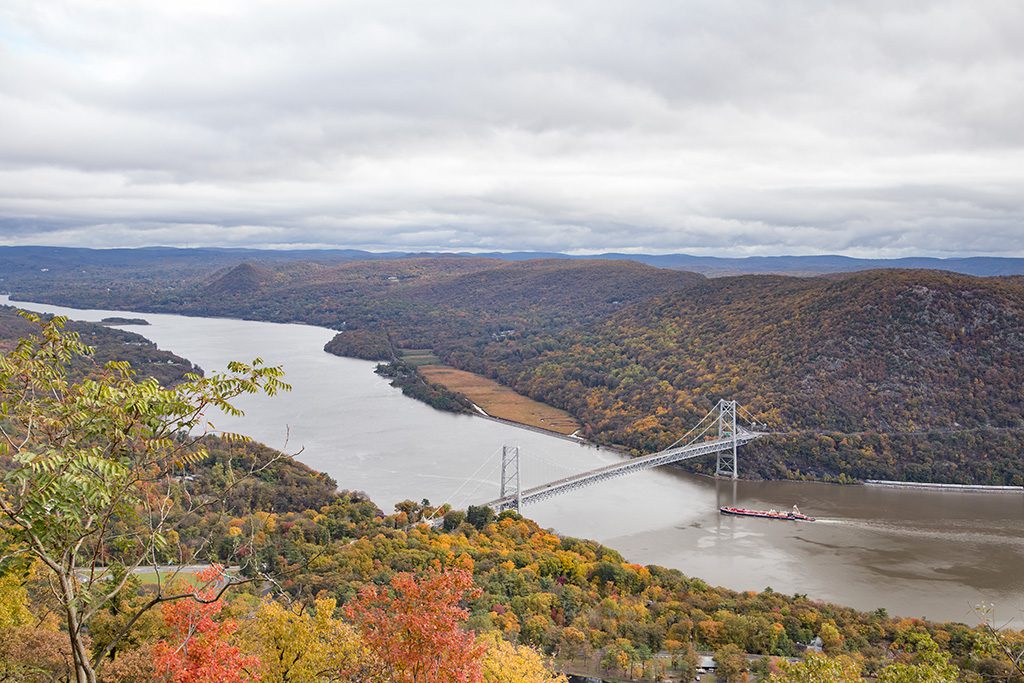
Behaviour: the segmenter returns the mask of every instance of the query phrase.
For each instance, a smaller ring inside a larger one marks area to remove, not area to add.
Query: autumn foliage
[[[388,678],[396,683],[479,683],[483,676],[480,661],[484,648],[477,644],[473,634],[460,628],[469,613],[459,604],[463,599],[477,595],[471,572],[454,568],[445,572],[435,571],[419,580],[409,573],[398,573],[392,579],[388,590],[372,585],[364,587],[355,601],[345,608],[346,615],[358,628],[367,647],[375,654]]]
[[[202,586],[194,592],[195,598],[166,603],[163,608],[163,618],[173,634],[171,638],[158,643],[154,652],[154,661],[157,674],[167,683],[241,683],[251,679],[246,672],[256,670],[259,664],[258,658],[246,655],[229,641],[238,627],[233,620],[216,620],[224,605],[216,594],[224,575],[222,566],[214,565],[196,575]]]
[[[265,566],[277,574],[233,586],[229,605],[220,600],[227,576],[218,564],[196,574],[197,586],[144,587],[138,574],[106,564],[85,599],[65,602],[67,621],[58,619],[61,595],[54,592],[53,573],[67,578],[65,592],[89,581],[82,571],[33,562],[0,563],[0,681],[106,681],[108,683],[561,683],[544,654],[564,662],[599,660],[607,669],[643,675],[666,663],[662,653],[695,662],[696,649],[717,652],[723,678],[747,676],[747,653],[791,657],[819,637],[827,656],[780,668],[785,683],[842,675],[856,681],[861,671],[882,683],[952,683],[964,672],[964,680],[1024,681],[1024,633],[889,617],[882,609],[870,614],[769,590],[739,593],[713,587],[668,568],[635,565],[596,542],[560,537],[509,511],[496,516],[488,507],[445,514],[443,530],[411,524],[436,512],[427,501],[398,504],[394,515],[386,515],[362,494],[336,491],[334,482],[269,449],[210,439],[208,457],[189,460],[188,476],[167,476],[159,499],[166,504],[166,520],[182,521],[139,557],[138,568],[182,551],[237,565],[232,575]],[[101,495],[117,468],[105,463],[73,472],[63,489],[47,484],[28,508],[37,527],[67,522],[68,514]],[[124,559],[127,520],[149,518],[150,497],[121,501],[112,511],[107,556]],[[89,425],[89,439],[108,439],[93,399],[74,410],[75,419]],[[185,507],[183,500],[220,491],[219,508]],[[14,535],[28,527],[6,526],[7,559],[25,554]],[[31,482],[29,470],[0,453],[0,466]],[[70,609],[81,603],[93,612],[89,619],[76,621]],[[84,470],[99,483],[77,494]],[[119,388],[134,396],[127,369]],[[93,383],[94,396],[110,395],[110,387]],[[137,389],[147,395],[160,391],[150,382]],[[256,474],[235,486],[238,471]],[[88,452],[71,465],[96,462]],[[33,361],[32,368],[48,370],[48,363]]]

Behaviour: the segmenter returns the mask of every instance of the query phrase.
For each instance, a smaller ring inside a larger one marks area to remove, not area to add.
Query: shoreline
[[[956,492],[985,493],[1024,493],[1024,486],[1007,486],[972,484],[954,484],[931,482],[917,482],[886,480],[872,480],[863,481],[864,486],[883,488],[902,488],[916,490],[949,491]]]
[[[479,407],[474,405],[478,412],[470,413],[464,413],[476,418],[479,418],[506,425],[565,440],[582,445],[595,447],[595,448],[620,451],[611,447],[601,445],[587,440],[582,437],[560,433],[540,427],[519,422],[504,418],[498,417],[485,413]]]

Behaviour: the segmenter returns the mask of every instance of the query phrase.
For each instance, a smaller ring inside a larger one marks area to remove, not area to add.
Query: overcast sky
[[[519,250],[684,252],[720,255],[834,253],[864,256],[1024,254],[1024,1],[925,2],[650,1],[440,2],[369,0],[112,1],[5,0],[0,5],[0,243],[99,246],[181,245],[334,246],[376,249]]]

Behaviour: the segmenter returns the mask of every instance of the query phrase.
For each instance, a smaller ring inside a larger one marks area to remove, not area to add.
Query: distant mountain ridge
[[[879,269],[920,269],[939,270],[978,276],[1024,276],[1024,258],[987,256],[954,258],[914,257],[891,259],[871,259],[832,255],[802,255],[730,257],[697,256],[686,254],[634,254],[613,252],[591,255],[573,255],[556,252],[374,252],[351,249],[312,249],[282,250],[239,248],[195,248],[151,247],[128,249],[99,249],[37,246],[0,246],[0,273],[39,272],[43,269],[78,267],[109,268],[149,265],[158,270],[183,267],[187,270],[207,270],[211,267],[228,267],[247,261],[275,263],[290,262],[313,262],[327,265],[358,261],[388,260],[413,257],[486,258],[514,261],[545,259],[588,260],[627,260],[657,267],[697,272],[711,277],[746,274],[820,275]]]
[[[730,258],[676,254],[656,255],[613,253],[588,256],[572,256],[546,253],[545,258],[575,258],[621,260],[631,260],[658,267],[696,272],[709,276],[756,274],[818,275],[881,269],[915,269],[938,270],[978,276],[1007,276],[1024,274],[1024,258],[998,257],[975,257],[953,258],[915,257],[892,259],[865,259],[838,255],[770,256],[757,256]],[[482,254],[476,255],[515,260],[540,257],[527,251],[526,253]]]

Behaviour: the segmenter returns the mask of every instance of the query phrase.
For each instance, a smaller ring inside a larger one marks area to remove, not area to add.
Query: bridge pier
[[[522,505],[522,493],[520,469],[519,446],[503,446],[502,451],[500,495],[501,499],[511,494],[511,489],[514,485],[515,503],[515,511],[519,513]]]
[[[718,452],[716,456],[716,477],[722,477],[726,476],[734,480],[738,478],[737,444],[737,402],[721,399],[718,404],[718,439],[731,439],[732,443],[731,451]]]

